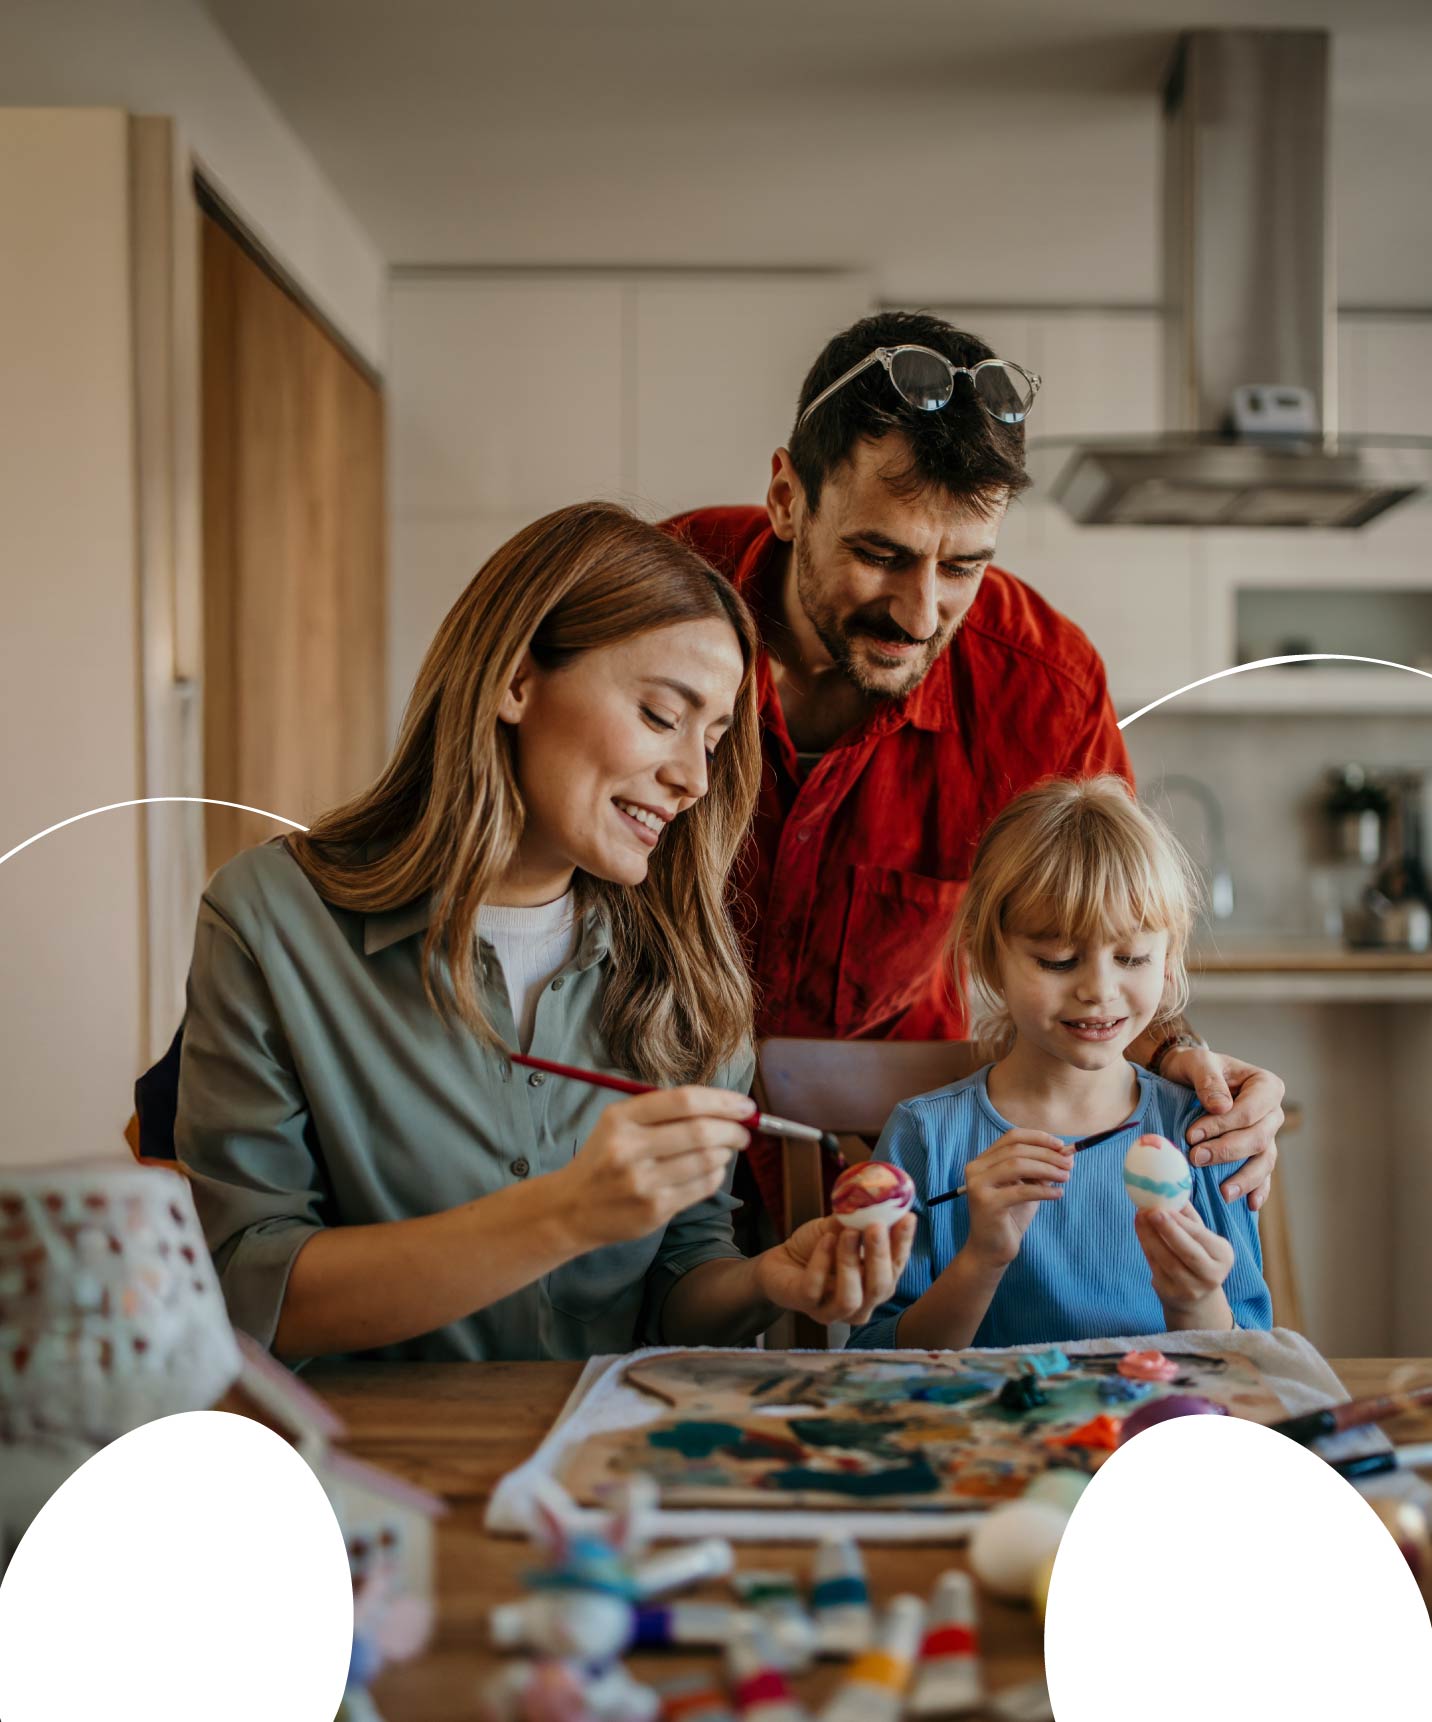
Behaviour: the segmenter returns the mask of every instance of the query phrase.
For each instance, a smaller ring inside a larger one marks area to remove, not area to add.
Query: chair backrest
[[[834,1132],[848,1161],[869,1157],[870,1146],[899,1102],[959,1079],[977,1069],[980,1061],[973,1043],[953,1041],[836,1041],[796,1038],[770,1038],[759,1044],[755,1095],[764,1110]],[[784,1210],[780,1218],[784,1236],[826,1211],[821,1161],[806,1145],[782,1142]]]
[[[774,1037],[762,1042],[758,1050],[758,1091],[767,1110],[844,1135],[878,1136],[897,1103],[971,1074],[982,1062],[973,1043],[961,1041],[840,1041]]]
[[[981,1062],[972,1043],[945,1041],[838,1041],[798,1038],[771,1038],[759,1043],[754,1093],[763,1110],[834,1132],[848,1161],[869,1157],[871,1146],[898,1102],[969,1075]],[[827,1211],[823,1159],[806,1144],[782,1141],[783,1213],[773,1217],[783,1237]],[[780,1323],[766,1341],[797,1347],[822,1348],[843,1343],[844,1328],[835,1335],[804,1316],[796,1315]]]

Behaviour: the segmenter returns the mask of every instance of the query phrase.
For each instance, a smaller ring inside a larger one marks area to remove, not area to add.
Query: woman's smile
[[[655,846],[665,826],[674,815],[661,813],[644,805],[616,798],[614,803],[625,824],[647,848]]]

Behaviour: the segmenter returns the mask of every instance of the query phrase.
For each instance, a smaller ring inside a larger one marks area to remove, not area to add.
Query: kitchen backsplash
[[[1432,776],[1432,715],[1330,716],[1174,715],[1160,711],[1139,720],[1124,731],[1141,793],[1158,806],[1207,875],[1213,855],[1203,806],[1186,790],[1160,795],[1158,780],[1166,774],[1198,779],[1216,796],[1221,809],[1234,896],[1233,915],[1213,924],[1217,933],[1243,936],[1315,937],[1321,933],[1324,908],[1318,872],[1325,878],[1330,856],[1322,807],[1328,767],[1356,761],[1369,769],[1423,768]],[[1432,821],[1423,820],[1432,847]]]

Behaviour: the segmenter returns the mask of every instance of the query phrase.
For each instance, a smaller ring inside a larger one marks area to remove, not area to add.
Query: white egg
[[[1053,1711],[1061,1722],[1199,1722],[1215,1713],[1225,1722],[1272,1718],[1401,1717],[1418,1710],[1432,1675],[1432,1625],[1409,1568],[1361,1494],[1309,1450],[1241,1417],[1186,1417],[1157,1424],[1114,1452],[1096,1472],[1069,1521],[1052,1574],[1045,1623],[1045,1664]],[[1245,1601],[1257,1614],[1255,1629],[1200,1637],[1218,1609],[1237,1611]]]
[[[352,1588],[343,1537],[324,1491],[307,1463],[279,1435],[246,1418],[215,1411],[172,1415],[139,1427],[102,1449],[63,1483],[34,1518],[0,1582],[0,1715],[8,1722],[52,1722],[59,1718],[144,1716],[147,1722],[250,1722],[261,1715],[279,1722],[331,1722],[343,1695],[352,1647]]]
[[[969,1549],[970,1568],[992,1595],[1025,1602],[1029,1599],[1032,1581],[1041,1564],[1054,1554],[1071,1516],[1061,1507],[1049,1501],[1027,1498],[1000,1505],[988,1513],[972,1532]]]
[[[1192,1175],[1186,1156],[1172,1143],[1163,1137],[1150,1134],[1143,1136],[1131,1146],[1125,1157],[1123,1175],[1126,1192],[1137,1207],[1152,1210],[1175,1210],[1184,1206],[1188,1200],[1192,1189]]]

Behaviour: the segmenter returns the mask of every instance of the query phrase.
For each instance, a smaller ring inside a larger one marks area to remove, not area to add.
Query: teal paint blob
[[[681,1422],[669,1428],[655,1430],[648,1435],[649,1444],[656,1448],[675,1449],[686,1459],[704,1459],[740,1443],[746,1432],[737,1425],[718,1422]]]
[[[770,1475],[765,1481],[767,1486],[784,1492],[815,1491],[865,1498],[876,1498],[895,1495],[937,1493],[941,1486],[940,1479],[923,1456],[909,1465],[867,1473],[829,1472],[805,1466],[788,1468]]]

